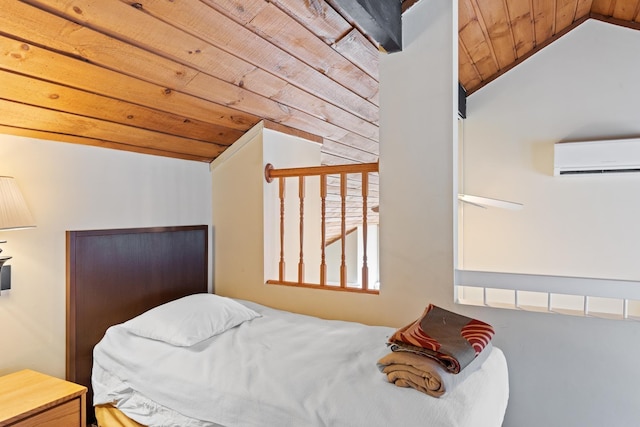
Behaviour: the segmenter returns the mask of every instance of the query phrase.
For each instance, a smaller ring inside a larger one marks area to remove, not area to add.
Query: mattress
[[[181,347],[135,335],[121,325],[112,326],[95,348],[92,378],[95,405],[111,404],[131,419],[148,426],[248,426],[302,427],[307,426],[374,426],[488,427],[501,426],[508,401],[508,372],[505,357],[499,348],[493,347],[485,362],[453,390],[438,398],[390,384],[375,363],[389,351],[385,343],[395,330],[387,327],[368,326],[357,323],[328,320],[277,310],[247,301],[238,301],[262,315],[189,347]]]

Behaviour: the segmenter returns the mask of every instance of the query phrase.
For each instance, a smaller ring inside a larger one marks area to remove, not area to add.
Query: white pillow
[[[224,332],[246,321],[262,316],[254,311],[231,299],[212,294],[201,293],[187,296],[156,307],[120,325],[135,335],[165,342],[175,346],[187,347]]]

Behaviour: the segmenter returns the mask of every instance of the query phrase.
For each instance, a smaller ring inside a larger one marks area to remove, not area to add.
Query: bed
[[[160,286],[159,297],[154,290],[156,278],[141,278],[135,263],[131,267],[132,281],[119,275],[116,281],[130,283],[120,290],[96,291],[111,286],[108,282],[96,285],[103,277],[104,267],[97,266],[111,257],[99,252],[78,251],[74,260],[69,262],[69,271],[75,272],[73,294],[101,300],[90,305],[109,305],[109,318],[117,306],[128,305],[126,295],[133,293],[154,302],[101,322],[96,329],[95,319],[102,316],[92,309],[78,317],[78,306],[88,302],[69,298],[69,311],[75,311],[76,336],[80,325],[99,330],[88,344],[91,348],[89,371],[76,360],[74,380],[92,388],[89,403],[96,404],[102,427],[117,425],[173,425],[186,427],[219,426],[445,426],[501,426],[508,399],[508,377],[504,354],[494,346],[482,364],[440,399],[390,384],[375,363],[389,351],[385,343],[394,332],[393,328],[367,326],[358,323],[326,320],[278,310],[249,301],[229,299],[206,293],[206,282],[182,289],[186,272],[173,276],[172,295],[167,294],[167,285]],[[134,232],[120,230],[108,235],[136,241],[138,234],[164,232],[144,230]],[[193,254],[202,264],[197,268],[195,263],[187,271],[206,271],[206,233],[204,229],[204,256]],[[139,243],[129,245],[149,257],[160,245],[147,246]],[[113,245],[94,242],[93,246],[112,249]],[[144,293],[130,290],[137,286],[145,287]],[[126,256],[136,258],[132,251]],[[84,272],[79,280],[78,271]]]

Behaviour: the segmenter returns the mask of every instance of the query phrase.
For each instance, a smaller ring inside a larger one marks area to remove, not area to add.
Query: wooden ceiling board
[[[65,18],[78,20],[99,33],[105,34],[113,40],[122,40],[121,44],[116,47],[118,51],[125,49],[126,44],[130,44],[130,49],[141,53],[147,52],[148,57],[163,57],[176,66],[193,67],[189,79],[182,79],[184,71],[164,73],[162,67],[136,68],[132,70],[124,60],[116,61],[111,66],[127,67],[128,75],[142,76],[158,84],[164,84],[174,90],[184,90],[191,81],[197,76],[204,78],[203,74],[210,76],[208,83],[217,96],[221,96],[223,105],[236,105],[242,101],[249,100],[255,102],[254,109],[268,107],[271,115],[280,116],[282,111],[278,112],[277,105],[272,105],[237,86],[238,76],[244,76],[257,68],[241,59],[152,17],[133,7],[117,1],[78,2],[72,9],[77,14],[68,14],[66,4],[73,1],[32,1],[64,16]],[[198,96],[206,98],[208,94],[199,92]],[[129,31],[133,26],[142,30]]]
[[[459,65],[458,64],[459,72],[459,78],[460,82],[465,82],[465,84],[471,87],[479,86],[482,82],[479,71],[477,69],[474,62],[472,61],[468,52],[465,47],[459,39],[458,45]]]
[[[542,44],[546,40],[553,36],[555,32],[555,0],[532,0],[533,9],[535,42],[536,46]]]
[[[494,74],[498,71],[497,61],[494,56],[488,35],[482,25],[471,0],[461,0],[459,11],[459,41],[464,47],[465,52],[473,64],[478,77],[482,81]],[[460,81],[466,89],[469,81],[465,79]]]
[[[376,45],[326,0],[177,0],[170,2],[159,0],[25,0],[5,3],[0,17],[4,46],[17,42],[18,49],[9,49],[15,60],[5,57],[0,62],[2,69],[75,90],[65,94],[64,99],[77,97],[78,114],[171,135],[224,145],[263,118],[331,141],[323,150],[329,159],[364,159],[378,156],[379,123]],[[459,36],[460,79],[469,94],[521,62],[588,15],[619,24],[635,23],[640,13],[640,0],[459,0]],[[89,108],[95,97],[109,98],[109,117]],[[132,119],[123,120],[124,114],[113,115],[119,106],[137,109]],[[33,105],[63,111],[65,102],[38,102]],[[27,103],[35,100],[21,99],[15,92],[10,100]],[[403,11],[418,1],[404,0]]]
[[[615,0],[593,0],[591,9],[590,10],[591,12],[605,16],[612,16],[615,8],[615,4],[616,4]]]
[[[619,19],[624,20],[630,21],[634,21],[639,22],[637,20],[640,13],[640,1],[635,1],[635,5],[634,2],[616,2],[612,16],[614,16]]]
[[[357,173],[352,174],[348,174],[347,177],[348,187],[359,188],[361,184],[362,180],[361,174]],[[340,186],[340,176],[336,174],[334,175],[327,175],[327,184],[334,186]],[[379,173],[368,173],[368,180],[370,184],[379,184]],[[371,190],[370,188],[370,193],[378,190]]]
[[[468,96],[511,69],[579,25],[587,19],[591,18],[635,29],[640,29],[640,0],[459,0],[459,80],[466,90]],[[506,34],[511,33],[511,42]]]
[[[378,51],[357,29],[352,29],[349,33],[333,44],[336,51],[340,53],[346,58],[352,62],[370,76],[377,82],[379,79],[378,69],[379,59]],[[376,105],[379,105],[377,98],[379,91],[377,85],[375,94],[367,98]]]
[[[25,0],[4,2],[0,22],[0,76],[5,86],[0,88],[0,107],[10,110],[0,122],[2,132],[136,152],[209,162],[261,120],[285,131],[322,142],[321,161],[325,164],[345,164],[377,161],[379,150],[378,44],[361,27],[332,6],[332,0]],[[459,80],[470,95],[590,18],[640,30],[640,0],[459,0]],[[403,11],[423,0],[404,0]],[[372,179],[371,194],[378,194],[378,179]],[[356,178],[349,185],[360,185]]]
[[[575,20],[579,20],[585,17],[589,16],[590,12],[591,12],[593,0],[577,0],[576,10],[575,15]]]
[[[323,149],[335,154],[354,161],[364,163],[374,163],[378,160],[378,156],[369,152],[362,150],[356,151],[349,146],[330,140],[325,140],[323,144]]]
[[[577,0],[557,0],[556,11],[556,30],[554,34],[568,27],[576,20],[576,16]]]
[[[268,6],[268,2],[247,2],[244,0],[200,0],[205,4],[206,4],[229,17],[240,24],[244,25],[251,21],[262,9]]]
[[[340,105],[348,111],[364,119],[377,121],[377,108],[332,79],[266,40],[262,37],[200,2],[186,1],[167,2],[163,0],[146,0],[141,11],[150,14],[180,30],[179,33],[189,34],[227,53],[232,52],[240,58],[247,58],[246,64],[248,69],[259,68],[334,105]],[[237,84],[237,76],[245,73],[238,73],[235,65],[231,65],[228,76],[216,75],[226,81]],[[208,64],[205,68],[199,67],[201,71],[209,73],[214,69]],[[215,60],[228,65],[226,57],[219,59],[216,53]],[[303,109],[300,105],[289,105],[294,108]],[[262,12],[273,9],[266,7]],[[163,49],[160,45],[153,49]],[[138,44],[145,40],[136,40]],[[180,58],[184,61],[191,58]]]
[[[344,158],[334,153],[323,150],[321,153],[321,165],[335,165],[354,164],[359,162],[354,161],[350,159]]]
[[[115,99],[28,77],[23,75],[7,72],[2,75],[2,85],[0,85],[0,98],[50,109],[104,120],[144,129],[154,130],[171,135],[176,135],[205,142],[216,143],[228,146],[243,135],[242,131],[219,126],[183,117]]]
[[[513,36],[515,52],[515,57],[519,58],[533,49],[535,45],[533,22],[531,3],[528,1],[517,1],[513,2],[506,2],[508,8]]]
[[[295,20],[311,30],[326,43],[330,45],[338,41],[354,28],[351,24],[324,0],[306,0],[302,1],[282,0],[272,0],[271,2],[278,6]]]
[[[493,57],[498,69],[503,69],[513,62],[515,58],[514,40],[507,9],[505,3],[501,2],[484,2],[472,0],[473,7],[481,21],[484,35],[489,38]]]
[[[227,106],[238,108],[251,114],[258,112],[266,119],[287,124],[299,123],[314,123],[309,117],[304,117],[304,112],[293,109],[281,103],[291,101],[283,98],[297,95],[302,97],[302,102],[298,100],[299,105],[308,108],[318,104],[323,111],[315,112],[322,122],[332,119],[327,116],[327,111],[332,114],[338,124],[362,133],[368,138],[373,136],[377,141],[377,124],[368,123],[332,105],[319,101],[309,102],[310,95],[286,83],[273,89],[273,84],[264,84],[264,80],[257,78],[254,86],[263,91],[272,87],[272,92],[259,96],[245,88],[252,85],[251,78],[261,74],[268,82],[274,80],[274,76],[256,67],[251,67],[252,71],[239,80],[238,86],[219,80],[199,70],[197,74],[181,90],[205,96],[209,94],[214,94],[216,100]],[[315,126],[309,126],[305,130],[330,138],[335,132],[327,133],[318,132],[319,128],[325,127],[323,123],[317,122]],[[90,11],[95,13],[94,4],[76,8],[82,11],[83,16],[91,15]],[[127,25],[117,25],[109,24],[111,29],[116,31],[115,36],[122,37],[117,31],[124,31]],[[120,3],[127,11],[131,10],[138,15],[140,11],[124,3]],[[167,87],[178,87],[171,82],[162,81]],[[294,119],[288,123],[288,118],[292,115],[303,115]],[[47,2],[49,9],[60,2]],[[159,44],[150,50],[161,49],[162,43],[155,42]],[[60,14],[64,12],[64,8],[56,9]],[[104,7],[105,12],[111,8]],[[162,28],[155,27],[159,32]],[[271,98],[278,98],[279,102]],[[193,62],[186,65],[195,65]],[[143,46],[148,50],[149,46]],[[204,53],[201,51],[197,56]],[[132,24],[131,18],[128,22]]]
[[[60,84],[118,99],[126,99],[133,103],[198,119],[207,122],[235,129],[247,131],[260,120],[257,116],[250,115],[222,106],[215,108],[213,113],[211,104],[205,100],[175,91],[113,71],[20,41],[0,36],[0,69],[19,73]]]
[[[46,12],[29,6],[19,2],[11,2],[3,7],[8,13],[0,15],[0,22],[4,33],[46,48],[46,49],[65,54],[70,57],[83,59],[87,62],[103,66],[111,70],[132,75],[136,75],[131,70],[145,69],[149,76],[145,80],[152,81],[165,80],[174,88],[182,87],[198,73],[196,70],[190,70],[181,65],[136,48],[121,41],[104,35],[88,28]],[[11,18],[16,15],[25,16],[29,19],[16,20]]]
[[[57,141],[63,143],[70,143],[131,152],[142,154],[167,157],[193,161],[206,162],[209,157],[187,154],[183,154],[162,150],[158,150],[126,144],[117,143],[73,135],[63,134],[47,131],[43,131],[32,129],[26,129],[13,126],[0,125],[0,133],[5,134],[51,141]]]
[[[305,27],[295,21],[291,20],[290,16],[274,5],[270,5],[262,10],[247,26],[281,49],[286,50],[308,65],[340,84],[349,88],[361,97],[371,102],[378,91],[378,81],[344,56],[340,52],[328,45]],[[347,45],[343,44],[343,51],[348,54],[353,51],[359,52],[363,45],[356,44],[359,39],[352,36],[353,44]],[[354,33],[361,34],[357,31],[353,30],[340,40],[342,40]],[[376,55],[374,64],[377,65],[377,50]],[[366,59],[372,59],[371,55]]]
[[[67,134],[73,134],[88,138],[114,142],[129,141],[132,145],[175,153],[191,153],[204,157],[218,156],[226,147],[215,144],[183,138],[157,132],[141,129],[106,121],[14,102],[0,99],[0,109],[3,113],[0,118],[1,125],[46,131],[50,129],[55,129],[56,133]]]
[[[80,0],[26,0],[8,3],[1,18],[4,38],[0,42],[7,53],[0,62],[0,69],[11,73],[10,80],[37,82],[31,86],[57,92],[58,99],[38,97],[33,91],[16,91],[9,97],[14,101],[101,122],[105,121],[180,138],[227,146],[239,135],[263,119],[318,136],[327,142],[322,155],[335,163],[345,160],[356,162],[376,160],[378,151],[378,127],[377,48],[324,1],[239,1],[165,2],[150,0],[145,2]],[[136,146],[121,132],[112,132],[111,139],[118,135],[125,139],[117,142],[123,147]],[[94,140],[79,130],[74,142]],[[51,128],[51,133],[61,135],[69,131]],[[360,117],[350,111],[359,108]],[[47,132],[39,128],[34,132]]]

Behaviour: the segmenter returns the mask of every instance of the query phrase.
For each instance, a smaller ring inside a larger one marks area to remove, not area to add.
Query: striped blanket
[[[491,341],[494,334],[494,328],[487,323],[460,315],[430,304],[425,310],[422,316],[415,321],[396,331],[389,339],[388,344],[393,352],[402,351],[410,352],[431,358],[443,365],[447,371],[457,374],[474,360]]]

